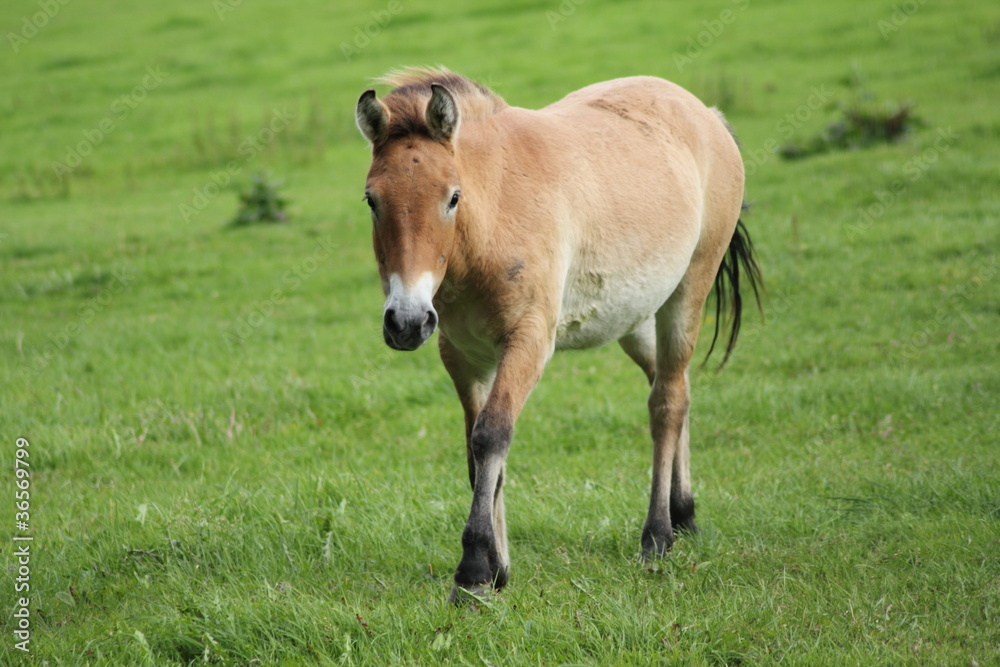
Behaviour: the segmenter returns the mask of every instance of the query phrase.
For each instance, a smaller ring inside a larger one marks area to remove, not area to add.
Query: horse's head
[[[356,116],[359,129],[372,144],[373,160],[367,179],[364,198],[371,210],[374,248],[386,300],[383,321],[384,339],[390,347],[400,350],[415,350],[434,333],[439,319],[431,301],[443,279],[455,237],[455,225],[460,196],[460,184],[454,158],[453,138],[458,128],[459,114],[454,98],[444,87],[434,84],[428,101],[414,106],[411,99],[390,100],[391,106],[380,101],[373,90],[366,91],[359,99]]]

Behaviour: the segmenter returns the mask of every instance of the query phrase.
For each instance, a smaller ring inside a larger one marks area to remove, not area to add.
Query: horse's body
[[[650,76],[621,79],[589,86],[538,112],[509,106],[487,89],[448,71],[409,70],[383,80],[397,87],[382,102],[369,90],[358,100],[358,125],[374,147],[365,196],[372,208],[374,245],[387,298],[383,321],[386,343],[397,349],[416,349],[440,326],[439,349],[465,410],[469,474],[474,494],[452,597],[465,591],[477,594],[505,585],[509,569],[502,493],[504,464],[515,420],[554,350],[590,348],[616,340],[644,372],[652,387],[649,403],[654,449],[654,477],[642,544],[644,558],[666,554],[676,528],[695,529],[688,461],[688,368],[700,326],[702,307],[714,285],[720,300],[731,292],[734,320],[727,353],[732,349],[739,320],[739,268],[742,263],[756,292],[757,269],[739,219],[743,197],[743,167],[737,145],[719,114],[676,85]]]

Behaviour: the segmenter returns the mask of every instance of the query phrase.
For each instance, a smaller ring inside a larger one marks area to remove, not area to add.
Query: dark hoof
[[[454,583],[449,598],[450,603],[460,607],[469,606],[474,606],[478,603],[488,602],[493,592],[493,586],[489,583],[469,585],[461,585]]]
[[[492,594],[501,590],[507,583],[509,576],[509,568],[497,566],[495,571],[490,580],[477,583],[464,583],[459,581],[462,573],[462,568],[457,572],[449,599],[453,604],[461,605],[471,602],[489,600]]]
[[[665,532],[655,531],[647,527],[643,531],[641,540],[642,548],[642,558],[644,562],[648,562],[652,560],[666,557],[671,549],[673,541],[673,534],[669,526]]]
[[[679,533],[681,534],[692,535],[697,534],[700,530],[692,516],[692,518],[682,523],[674,524],[674,530],[675,534]]]
[[[691,496],[682,498],[672,498],[670,505],[670,519],[674,530],[690,533],[695,533],[698,529],[694,519],[695,515],[695,502]]]

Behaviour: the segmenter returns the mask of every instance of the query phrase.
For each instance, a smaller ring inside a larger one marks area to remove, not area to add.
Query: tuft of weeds
[[[270,174],[266,172],[260,172],[251,177],[251,185],[240,192],[239,197],[240,208],[231,222],[231,226],[238,227],[264,223],[281,223],[287,221],[288,215],[286,211],[287,201],[280,193],[283,182],[273,180]]]
[[[792,142],[781,147],[778,154],[785,159],[799,159],[834,151],[848,151],[862,149],[881,144],[900,142],[916,127],[922,127],[927,124],[912,112],[914,105],[911,101],[879,102],[865,84],[863,75],[856,68],[846,82],[852,92],[852,100],[835,104],[840,113],[840,119],[827,125],[822,132],[806,140]]]

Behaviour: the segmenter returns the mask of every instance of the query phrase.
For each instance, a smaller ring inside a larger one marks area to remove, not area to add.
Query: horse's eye
[[[374,200],[370,195],[366,193],[363,198],[363,202],[364,200],[373,212],[375,211],[375,204]]]
[[[453,195],[450,201],[448,206],[449,210],[454,209],[457,205],[460,198],[460,192],[456,191]]]

